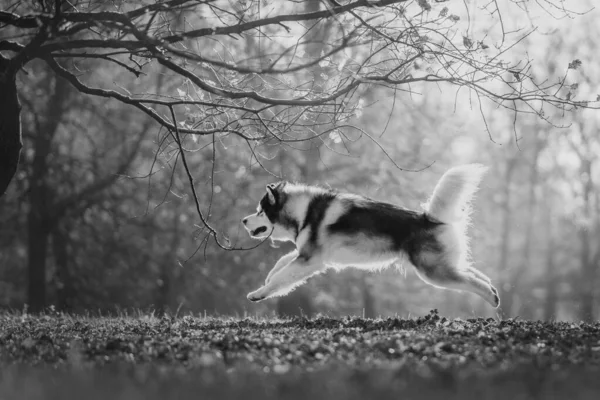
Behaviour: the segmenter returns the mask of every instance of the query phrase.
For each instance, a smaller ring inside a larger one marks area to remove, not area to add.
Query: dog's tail
[[[415,257],[418,272],[425,276],[424,280],[438,286],[469,291],[478,294],[494,307],[498,307],[500,302],[497,290],[491,283],[490,278],[480,271],[472,267],[470,258],[469,239],[466,233],[470,221],[471,203],[480,182],[487,168],[479,164],[472,164],[453,168],[447,171],[439,181],[428,204],[424,206],[426,215],[446,225],[435,230],[436,240],[443,246],[437,258],[429,253],[420,258]]]
[[[452,168],[445,173],[439,181],[435,188],[432,196],[429,201],[425,206],[425,210],[428,215],[441,222],[448,224],[452,224],[468,220],[471,210],[471,201],[478,189],[479,184],[488,167],[479,164],[471,164]]]

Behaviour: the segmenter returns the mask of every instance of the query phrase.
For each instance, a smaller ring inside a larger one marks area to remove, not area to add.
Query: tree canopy
[[[531,74],[531,60],[513,58],[509,52],[537,28],[511,31],[502,17],[511,6],[530,7],[519,2],[490,2],[481,9],[501,25],[485,31],[470,31],[471,20],[465,25],[462,20],[471,16],[461,3],[449,1],[406,0],[277,2],[196,0],[144,1],[58,1],[10,2],[0,13],[0,22],[5,33],[0,41],[3,102],[9,110],[16,110],[16,74],[34,59],[41,59],[59,76],[65,79],[82,94],[111,98],[139,109],[167,129],[175,142],[181,144],[177,135],[235,135],[254,149],[267,144],[288,145],[332,133],[348,140],[353,129],[350,120],[363,105],[359,100],[364,89],[376,85],[411,92],[418,83],[445,84],[469,90],[474,99],[474,107],[482,109],[484,99],[509,110],[547,115],[544,107],[567,109],[592,106],[587,100],[575,99],[564,77],[537,77]],[[116,82],[94,81],[85,71],[85,61],[102,61],[115,64],[140,79],[147,75],[162,73],[180,81],[177,93],[153,92],[130,93]],[[0,147],[5,165],[0,182],[0,192],[4,192],[16,169],[19,149],[18,111],[3,115]],[[538,3],[563,15],[571,13],[559,1],[546,0]],[[561,74],[578,67],[579,61],[560,67]]]

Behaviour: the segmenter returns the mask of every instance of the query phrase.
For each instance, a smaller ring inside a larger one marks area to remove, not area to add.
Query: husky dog
[[[248,294],[248,300],[258,301],[277,296],[284,296],[313,276],[332,268],[339,270],[349,267],[374,270],[391,265],[403,256],[407,256],[420,278],[431,286],[471,292],[480,296],[494,307],[499,307],[499,295],[488,276],[471,266],[466,229],[469,221],[470,203],[487,168],[477,163],[449,169],[440,179],[423,211],[414,211],[354,194],[348,194],[318,187],[285,182],[269,184],[255,214],[245,217],[242,221],[251,237],[260,239],[269,237],[274,240],[295,242],[296,249],[279,260],[267,276],[264,286]]]

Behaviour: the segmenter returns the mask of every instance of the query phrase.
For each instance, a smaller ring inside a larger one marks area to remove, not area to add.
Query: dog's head
[[[261,239],[270,236],[275,240],[288,240],[289,236],[288,227],[283,223],[285,218],[282,218],[287,198],[285,191],[286,182],[280,182],[267,185],[265,194],[257,206],[257,212],[242,219],[243,224],[251,237]]]

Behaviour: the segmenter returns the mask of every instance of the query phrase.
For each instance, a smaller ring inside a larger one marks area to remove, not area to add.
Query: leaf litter
[[[447,398],[503,398],[510,395],[522,398],[598,398],[600,385],[600,323],[580,323],[482,319],[446,319],[433,310],[427,316],[411,319],[391,318],[369,319],[350,317],[340,319],[328,317],[262,320],[258,319],[229,319],[185,317],[88,318],[59,315],[34,317],[30,316],[5,315],[0,318],[0,398],[6,398],[14,390],[17,398],[75,398],[81,393],[90,396],[136,399],[170,398],[177,391],[179,398],[194,398],[199,393],[214,393],[215,398],[326,398],[330,396],[349,399],[410,397],[433,398],[443,394]],[[16,387],[32,389],[33,393],[20,392]]]

